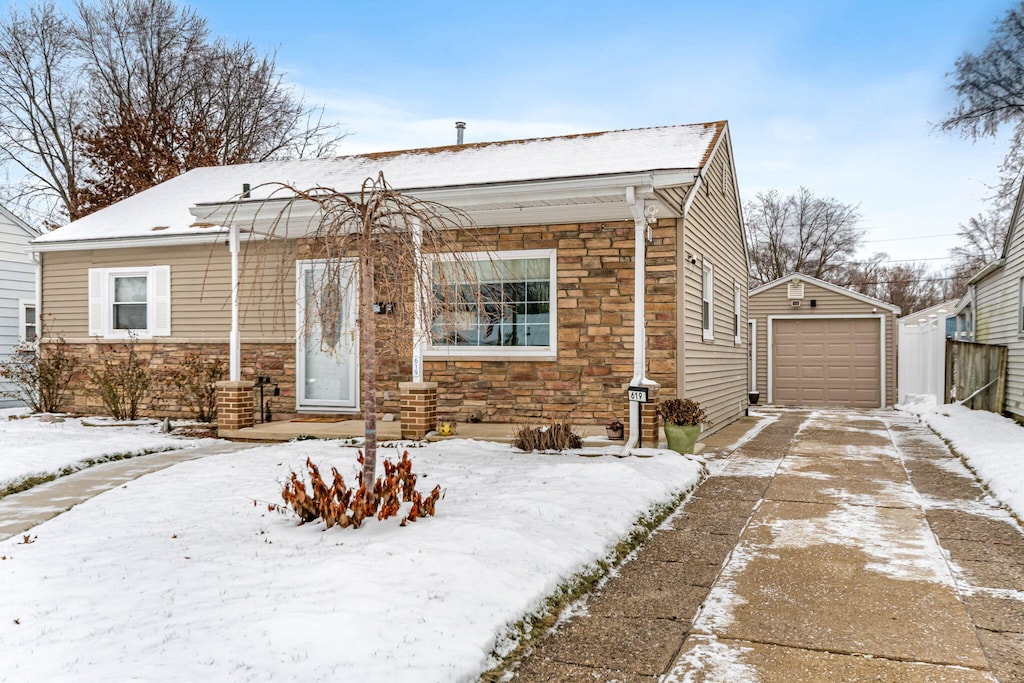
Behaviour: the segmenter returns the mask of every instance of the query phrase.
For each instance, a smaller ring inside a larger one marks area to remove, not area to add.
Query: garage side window
[[[704,259],[703,265],[702,288],[702,335],[704,340],[714,340],[713,326],[714,312],[714,271],[713,264]]]
[[[89,269],[89,336],[119,339],[131,337],[146,338],[170,335],[170,266],[152,266],[139,268],[99,268]]]

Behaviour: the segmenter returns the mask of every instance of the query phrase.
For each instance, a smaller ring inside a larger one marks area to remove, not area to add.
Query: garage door
[[[881,404],[881,383],[880,320],[873,318],[822,319],[772,320],[772,403],[779,405],[857,407],[878,408]]]

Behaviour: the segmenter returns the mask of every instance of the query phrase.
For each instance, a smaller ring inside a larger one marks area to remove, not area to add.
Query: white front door
[[[326,314],[311,298],[323,295],[322,279],[326,271],[325,261],[297,261],[297,345],[296,349],[297,409],[322,412],[356,410],[358,406],[358,348],[356,333],[356,312],[355,287],[348,287],[332,314],[337,313],[337,323],[330,337],[326,339],[324,321],[316,319]],[[342,284],[351,282],[351,269],[355,267],[354,263],[344,264],[339,279]]]

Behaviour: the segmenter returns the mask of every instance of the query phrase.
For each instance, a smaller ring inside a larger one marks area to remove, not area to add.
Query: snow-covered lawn
[[[301,471],[308,455],[327,473],[333,463],[351,483],[357,451],[331,442],[309,441],[259,448],[182,463],[103,494],[34,529],[29,545],[16,538],[0,543],[0,680],[122,680],[471,681],[487,668],[509,627],[536,608],[563,582],[607,556],[640,516],[695,485],[702,469],[698,461],[666,451],[646,451],[652,458],[524,454],[502,445],[463,440],[410,450],[421,491],[440,483],[446,493],[434,516],[400,528],[398,519],[367,522],[362,529],[324,529],[319,522],[305,526],[252,500],[279,502],[280,485],[290,470]]]
[[[956,404],[936,406],[925,404],[907,404],[899,408],[918,415],[938,433],[953,445],[956,451],[961,454],[998,499],[1008,506],[1020,517],[1024,518],[1024,428],[1013,420],[982,410],[975,411]]]
[[[196,446],[200,441],[193,439],[184,439],[160,433],[157,425],[142,425],[126,427],[86,427],[81,418],[67,418],[60,422],[41,422],[37,416],[10,420],[9,416],[18,416],[24,413],[24,409],[0,409],[0,493],[29,479],[39,477],[52,477],[68,470],[74,471],[95,462],[148,453]],[[101,419],[84,419],[85,423],[93,422],[100,423]]]

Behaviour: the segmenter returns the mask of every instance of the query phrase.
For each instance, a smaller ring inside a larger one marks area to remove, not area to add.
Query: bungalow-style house
[[[750,320],[752,344],[752,387],[768,404],[785,406],[883,408],[896,401],[896,320],[901,310],[893,305],[807,275],[794,274],[754,288],[750,293]]]
[[[284,264],[291,286],[273,280],[279,265],[251,258],[254,253],[271,254],[288,240],[308,239],[309,220],[299,205],[272,236],[264,223],[270,219],[268,182],[357,193],[365,179],[382,174],[394,190],[465,211],[478,229],[466,247],[505,264],[503,287],[522,293],[527,318],[521,334],[468,334],[428,340],[414,369],[412,358],[388,359],[378,367],[378,409],[400,414],[401,384],[413,380],[436,384],[437,415],[463,421],[476,412],[483,421],[527,423],[571,418],[579,425],[628,419],[627,386],[648,386],[651,399],[681,396],[700,401],[717,429],[743,414],[747,404],[746,257],[743,227],[728,124],[718,122],[347,156],[332,159],[281,161],[196,169],[38,238],[33,245],[42,262],[42,305],[55,333],[86,355],[119,353],[130,333],[156,372],[192,352],[231,358],[232,381],[269,376],[282,391],[274,406],[275,419],[288,419],[300,414],[359,414],[359,349],[351,342],[339,353],[326,354],[315,330],[299,323],[309,276],[322,266],[313,258],[295,258]],[[100,405],[81,376],[67,410],[95,412]],[[161,395],[142,408],[148,415],[179,414],[174,395]],[[642,412],[651,439],[649,408]],[[638,417],[630,434],[639,436]],[[237,246],[233,276],[232,244]]]
[[[35,341],[37,336],[36,269],[28,244],[41,233],[0,205],[0,361],[9,359],[18,343]],[[19,405],[17,401],[0,396],[0,409]],[[4,383],[0,381],[0,392],[9,389]]]
[[[956,307],[958,340],[983,343],[1007,346],[1003,411],[1019,419],[1024,419],[1024,225],[1024,185],[1022,185],[1015,203],[1001,257],[974,275],[968,282],[968,290]]]

